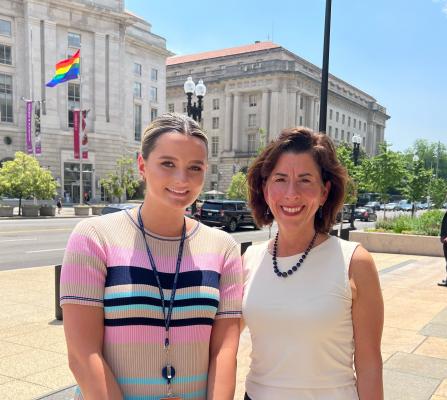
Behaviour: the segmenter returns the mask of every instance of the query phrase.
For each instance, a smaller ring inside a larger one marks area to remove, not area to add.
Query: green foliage
[[[346,188],[344,203],[353,204],[357,202],[358,181],[359,177],[359,165],[355,166],[352,157],[352,150],[349,146],[343,143],[336,148],[337,157],[340,162],[347,170],[349,177]]]
[[[393,219],[378,221],[376,224],[376,229],[380,231],[399,233],[403,233],[419,235],[438,236],[440,231],[440,227],[444,213],[442,210],[431,210],[424,213],[420,216],[416,218],[411,218],[411,216],[403,215]]]
[[[443,177],[441,178],[447,179],[447,150],[446,145],[440,142],[436,142],[432,143],[425,139],[417,139],[412,148],[407,150],[407,154],[412,154],[410,155],[417,154],[419,159],[423,161],[425,169],[432,169],[438,177]]]
[[[447,181],[442,178],[433,178],[429,185],[429,195],[436,208],[440,208],[446,200],[447,196]]]
[[[426,195],[431,176],[431,171],[424,168],[423,160],[419,160],[415,162],[411,161],[407,168],[407,173],[405,177],[404,193],[408,199],[412,202],[419,201]]]
[[[243,172],[239,172],[233,175],[232,180],[228,189],[227,194],[228,199],[236,199],[247,200],[248,196],[248,188],[246,176]]]
[[[50,171],[41,167],[38,161],[33,157],[21,152],[16,152],[14,160],[4,162],[2,168],[0,168],[0,195],[19,199],[19,215],[21,215],[21,203],[22,199],[30,198],[43,199],[52,199],[56,194],[57,184]]]
[[[106,177],[101,179],[100,182],[106,193],[113,198],[117,198],[120,203],[124,194],[131,198],[135,193],[139,185],[139,181],[135,177],[136,173],[135,168],[135,163],[133,159],[124,157],[120,157],[117,161],[116,167],[114,172],[110,172]]]

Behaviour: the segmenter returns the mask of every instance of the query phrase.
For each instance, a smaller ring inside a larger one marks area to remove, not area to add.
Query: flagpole
[[[82,81],[81,64],[81,60],[80,62],[79,68],[80,88],[80,108],[79,127],[80,143],[79,147],[80,165],[80,205],[84,204],[83,203],[84,198],[83,183],[83,160],[82,137],[81,138],[82,130],[83,119],[82,98]]]

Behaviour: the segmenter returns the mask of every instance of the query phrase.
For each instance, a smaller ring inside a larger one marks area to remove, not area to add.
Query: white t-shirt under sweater
[[[352,318],[352,297],[348,274],[351,257],[358,243],[348,242],[335,237],[331,237],[312,249],[301,266],[293,275],[286,278],[280,278],[273,273],[272,256],[268,249],[268,242],[251,246],[244,255],[245,287],[243,303],[243,316],[250,332],[252,343],[251,364],[246,383],[246,392],[252,400],[358,400],[353,363],[354,346]],[[277,258],[280,271],[286,271],[296,264],[302,254]]]

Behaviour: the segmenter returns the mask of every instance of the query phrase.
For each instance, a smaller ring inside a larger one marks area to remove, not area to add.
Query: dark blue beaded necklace
[[[316,232],[313,237],[308,247],[295,265],[290,269],[286,272],[281,272],[278,267],[277,262],[277,254],[278,242],[279,232],[277,232],[274,243],[273,248],[273,253],[272,257],[273,267],[274,273],[279,277],[286,278],[296,272],[306,258],[308,254],[313,247],[318,233]]]

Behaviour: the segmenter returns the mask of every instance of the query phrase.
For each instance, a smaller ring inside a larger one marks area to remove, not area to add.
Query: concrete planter
[[[13,212],[14,208],[11,206],[2,206],[4,205],[0,206],[0,217],[11,217],[13,216]]]
[[[39,215],[40,206],[38,205],[22,205],[22,216],[27,217],[38,217]]]
[[[52,205],[42,205],[40,208],[40,216],[55,216],[56,211],[56,207]]]
[[[386,253],[403,254],[427,256],[436,256],[443,257],[443,249],[439,237],[433,236],[411,235],[388,233],[373,232],[351,231],[348,240],[361,243],[364,248],[371,252]]]
[[[90,207],[88,206],[74,206],[75,216],[89,216],[90,214]]]
[[[101,213],[103,209],[106,206],[104,205],[94,205],[92,206],[91,207],[92,211],[92,215],[101,215]]]

